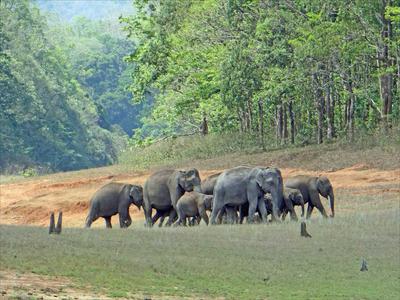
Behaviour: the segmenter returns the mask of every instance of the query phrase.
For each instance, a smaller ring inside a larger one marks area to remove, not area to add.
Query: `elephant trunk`
[[[331,215],[332,219],[335,215],[334,206],[334,195],[333,190],[331,190],[328,196],[330,201]]]
[[[284,203],[283,192],[283,188],[282,181],[280,181],[276,188],[272,190],[271,195],[272,195],[273,203],[273,215],[275,218],[279,218],[283,210],[285,205]]]

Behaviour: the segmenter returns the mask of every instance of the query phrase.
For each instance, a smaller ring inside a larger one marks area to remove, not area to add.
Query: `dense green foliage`
[[[166,1],[149,0],[135,2],[137,12],[135,16],[122,19],[129,36],[135,40],[137,47],[130,57],[130,61],[134,63],[134,77],[130,88],[137,100],[147,93],[155,94],[155,106],[151,115],[144,119],[142,130],[135,133],[138,140],[197,131],[202,119],[206,114],[211,132],[240,131],[257,135],[263,144],[270,142],[267,136],[275,136],[279,143],[317,143],[343,136],[351,138],[358,132],[372,132],[382,128],[387,130],[399,124],[400,74],[400,8],[398,1],[385,0],[361,1],[321,1],[287,0],[283,1],[263,0],[250,1],[246,0]]]
[[[58,46],[64,50],[67,56],[75,77],[79,83],[83,86],[97,107],[101,119],[99,124],[104,128],[109,129],[111,125],[119,125],[127,134],[131,135],[133,129],[140,125],[139,115],[145,104],[133,104],[132,95],[126,88],[130,83],[133,66],[126,63],[123,58],[135,49],[133,43],[124,37],[117,19],[112,20],[92,21],[83,17],[77,17],[69,24],[55,22],[50,24],[51,28],[51,34]]]
[[[122,147],[124,140],[122,131],[117,128],[102,126],[102,113],[77,77],[75,67],[71,64],[70,53],[65,45],[55,39],[57,35],[52,34],[46,23],[46,19],[42,16],[37,8],[26,1],[10,1],[0,2],[0,33],[1,37],[0,48],[0,77],[0,124],[0,166],[2,170],[16,171],[20,168],[39,166],[48,170],[68,170],[110,164],[116,160],[118,149]]]

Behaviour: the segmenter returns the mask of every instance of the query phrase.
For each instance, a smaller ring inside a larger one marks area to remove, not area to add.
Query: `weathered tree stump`
[[[363,258],[360,271],[362,272],[367,271],[368,271],[368,268],[366,260]]]
[[[54,232],[57,234],[60,234],[62,230],[62,211],[60,211],[58,217],[58,219],[56,227]]]
[[[301,222],[301,236],[309,238],[313,237],[306,231],[306,224],[305,222]]]
[[[55,232],[55,225],[54,212],[52,212],[50,216],[49,234],[51,234]]]

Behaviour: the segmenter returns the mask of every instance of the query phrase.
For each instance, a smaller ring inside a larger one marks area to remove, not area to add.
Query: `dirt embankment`
[[[89,200],[95,191],[105,184],[114,181],[123,182],[142,185],[151,173],[119,174],[103,176],[94,174],[91,170],[89,176],[83,172],[72,178],[62,178],[49,176],[32,180],[15,183],[4,184],[0,185],[0,224],[33,225],[44,226],[48,225],[49,216],[52,211],[63,211],[63,225],[69,227],[82,227],[88,210]],[[329,172],[319,172],[296,169],[282,169],[283,178],[295,175],[302,174],[318,175],[323,174],[328,176],[335,189],[354,189],[354,193],[374,194],[388,192],[400,194],[400,169],[392,170],[382,170],[370,168],[365,165],[359,164],[351,167]],[[131,206],[131,214],[134,219],[143,218],[143,213],[138,211],[136,207]],[[204,178],[222,170],[201,170],[201,177]],[[94,226],[104,226],[103,221],[94,222]],[[113,218],[113,223],[117,224],[117,218]]]

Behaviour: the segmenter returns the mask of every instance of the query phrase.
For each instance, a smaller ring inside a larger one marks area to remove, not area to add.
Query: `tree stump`
[[[51,234],[55,232],[55,225],[54,212],[52,212],[50,216],[49,234]]]
[[[60,234],[62,230],[62,211],[60,211],[58,217],[58,219],[56,227],[54,232],[57,234]]]
[[[309,238],[313,237],[306,231],[306,224],[305,222],[301,222],[301,236],[308,238]]]

